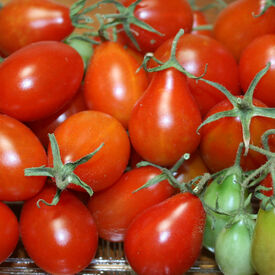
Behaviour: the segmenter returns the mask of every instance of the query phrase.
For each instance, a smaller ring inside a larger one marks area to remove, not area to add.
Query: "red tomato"
[[[124,240],[125,233],[129,225],[136,215],[140,213],[147,208],[164,200],[171,196],[175,190],[167,181],[163,181],[150,187],[141,190],[135,193],[132,193],[145,184],[148,180],[153,178],[161,173],[161,171],[154,167],[148,166],[146,167],[136,168],[126,173],[114,184],[109,188],[92,196],[88,204],[88,206],[95,220],[98,229],[99,235],[102,238],[111,241],[119,242]]]
[[[268,175],[263,181],[262,180],[260,184],[265,187],[270,188],[272,189],[264,191],[262,191],[260,192],[266,196],[271,197],[273,194],[273,186],[271,174],[268,174]]]
[[[193,28],[199,27],[204,25],[208,25],[208,22],[204,13],[200,11],[193,11]],[[191,33],[194,34],[204,35],[208,36],[212,36],[212,31],[208,30],[192,30]]]
[[[207,65],[207,71],[204,78],[218,83],[226,87],[232,94],[236,95],[240,94],[240,89],[237,63],[231,53],[221,44],[214,39],[203,35],[186,34],[181,37],[178,42],[176,54],[177,59],[182,66],[189,72],[197,76],[199,76],[203,74],[205,70],[205,66]],[[221,92],[209,85],[200,81],[199,82],[194,79],[187,79],[192,94],[198,103],[202,116],[204,116],[209,110],[213,106],[224,99],[226,98]],[[155,56],[162,61],[167,61],[170,56],[171,47],[173,39],[169,39],[159,47],[155,53]]]
[[[271,62],[271,66],[269,70],[263,77],[255,89],[254,96],[263,102],[270,107],[275,107],[275,99],[274,95],[275,85],[274,78],[275,80],[275,63],[274,65],[275,53],[274,49],[275,47],[275,37],[274,33],[269,35],[265,35],[257,38],[247,46],[243,52],[240,59],[239,67],[240,75],[240,79],[241,85],[244,91],[246,91],[256,74],[265,67],[268,62]]]
[[[134,105],[148,85],[147,75],[143,69],[138,74],[136,71],[140,65],[132,55],[123,48],[123,46],[118,43],[112,42],[105,42],[97,47],[90,62],[85,78],[85,82],[84,86],[86,103],[90,109],[101,111],[110,114],[121,122],[126,129],[127,127],[131,112]]]
[[[0,200],[11,201],[16,201],[25,200],[37,194],[42,188],[47,177],[24,177],[24,168],[37,167],[47,164],[47,158],[46,153],[42,145],[30,129],[20,122],[5,115],[0,115]]]
[[[171,37],[174,37],[180,28],[184,29],[186,33],[191,31],[192,27],[193,19],[192,11],[188,1],[184,0],[174,0],[170,1],[162,0],[142,0],[137,6],[135,10],[134,15],[140,20],[145,22],[158,31],[163,34],[163,36],[147,31],[133,25],[131,25],[131,29],[135,38],[143,53],[155,51],[164,41]],[[122,2],[126,7],[136,1],[134,0],[122,0]],[[128,38],[130,46],[134,47],[130,42]]]
[[[34,42],[50,40],[61,41],[72,32],[74,28],[71,21],[69,8],[60,4],[46,0],[12,0],[0,9],[0,49],[5,55],[9,55],[19,49],[29,44]]]
[[[46,118],[28,123],[28,125],[32,130],[38,137],[44,146],[45,147],[47,147],[49,142],[48,134],[53,133],[56,128],[70,116],[76,113],[87,109],[82,91],[79,91],[72,100],[59,111],[56,113]]]
[[[240,121],[238,117],[226,117],[210,123],[202,127],[201,132],[201,138],[200,151],[203,159],[210,171],[216,172],[229,167],[233,165],[234,163],[239,145],[243,140],[242,130]],[[252,118],[250,126],[250,135],[251,139],[250,143],[256,146],[262,147],[261,142],[261,137],[263,133],[269,129],[275,129],[275,119],[257,116]],[[244,170],[256,169],[266,161],[266,159],[263,155],[249,149],[248,155],[241,158],[241,165]],[[227,100],[221,102],[211,109],[207,116],[223,111],[232,110],[232,104]],[[273,135],[270,139],[270,147],[272,151],[275,151],[275,136]],[[260,107],[266,107],[263,103],[255,99],[254,98],[253,105]]]
[[[18,242],[19,236],[19,228],[17,219],[15,215],[12,211],[8,206],[1,202],[0,203],[0,264],[4,261],[11,255],[15,248]]]
[[[146,160],[164,166],[172,165],[185,153],[192,153],[199,146],[200,137],[196,132],[197,127],[200,125],[201,121],[200,113],[197,105],[190,93],[185,77],[179,72],[174,69],[169,69],[155,74],[148,88],[144,94],[134,107],[129,123],[129,133],[132,144],[139,155]]]
[[[106,188],[114,183],[123,173],[128,163],[130,151],[130,145],[128,136],[126,131],[120,123],[114,118],[107,114],[96,111],[83,111],[71,116],[56,129],[54,133],[60,149],[61,156],[63,163],[73,162],[92,152],[104,142],[104,145],[99,152],[98,152],[87,162],[78,166],[75,170],[75,173],[87,184],[91,186],[94,191],[98,191]],[[50,146],[48,155],[50,167],[52,165],[52,157],[51,148]]]
[[[37,120],[48,116],[60,110],[63,106],[69,102],[76,93],[81,83],[84,71],[83,62],[79,54],[72,48],[64,43],[52,41],[46,42],[36,42],[17,51],[2,62],[0,66],[0,78],[1,86],[0,95],[1,99],[0,104],[0,111],[18,119],[22,121],[28,121]]]
[[[51,274],[74,274],[79,272],[89,265],[89,264],[94,257],[97,249],[98,241],[98,236],[95,223],[90,213],[84,204],[68,191],[63,191],[58,204],[54,206],[48,206],[41,202],[40,204],[41,208],[38,208],[36,204],[39,198],[47,201],[51,201],[55,194],[56,188],[52,186],[47,186],[43,191],[33,198],[26,202],[23,206],[20,219],[20,231],[23,244],[28,254],[40,268]]]
[[[188,193],[180,193],[160,203],[149,208],[136,217],[129,227],[125,237],[124,247],[126,256],[131,266],[135,272],[141,275],[159,275],[166,274],[180,275],[187,271],[192,266],[199,255],[201,250],[205,220],[205,213],[202,204],[198,198]]]
[[[275,8],[271,7],[262,15],[258,17],[252,15],[259,15],[263,9],[267,1],[257,0],[237,0],[228,5],[218,16],[214,25],[214,34],[215,38],[225,45],[228,49],[232,52],[236,59],[239,59],[240,56],[245,47],[254,39],[268,33],[275,33]]]

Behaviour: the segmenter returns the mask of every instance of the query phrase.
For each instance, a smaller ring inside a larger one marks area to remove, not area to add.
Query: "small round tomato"
[[[52,206],[48,206],[40,201],[40,208],[37,207],[37,200],[42,199],[48,202],[52,200],[57,189],[53,186],[47,186],[35,197],[24,203],[20,218],[20,231],[23,244],[28,254],[40,268],[51,274],[74,274],[79,272],[89,265],[89,264],[94,257],[97,249],[98,241],[97,229],[92,216],[84,204],[68,191],[66,190],[62,192],[60,199],[57,205]]]
[[[13,118],[0,114],[0,200],[11,201],[16,201],[25,200],[37,194],[42,188],[46,180],[46,177],[24,177],[24,168],[37,167],[47,164],[47,158],[45,150],[40,142],[30,129],[20,122]]]
[[[19,227],[17,219],[15,215],[12,211],[8,206],[1,202],[0,203],[0,264],[4,261],[11,255],[15,248],[18,242],[19,238]]]
[[[154,167],[149,166],[145,167],[137,168],[125,173],[118,181],[109,188],[93,195],[89,201],[88,206],[95,220],[100,237],[107,240],[116,242],[123,241],[125,233],[129,225],[136,215],[140,213],[149,207],[166,199],[174,193],[174,188],[166,181],[162,181],[150,187],[138,191],[134,193],[137,189],[143,186],[149,180],[160,174],[162,172]]]
[[[83,62],[80,56],[72,47],[60,42],[50,41],[44,42],[37,42],[27,46],[17,51],[4,60],[0,66],[0,80],[1,84],[0,97],[0,112],[5,113],[22,121],[31,121],[40,119],[49,116],[58,111],[71,100],[76,93],[81,83],[84,70]]]
[[[105,42],[95,48],[96,49],[87,70],[84,85],[85,97],[87,105],[90,109],[108,113],[120,121],[126,129],[127,128],[132,109],[136,102],[144,92],[148,85],[148,80],[145,72],[142,68],[137,74],[136,71],[140,65],[134,57],[118,43],[114,42]]]
[[[98,111],[82,111],[71,116],[60,125],[56,129],[54,133],[60,150],[61,158],[63,163],[73,162],[96,150],[103,142],[103,146],[89,161],[78,166],[74,171],[79,177],[95,191],[99,191],[108,187],[118,180],[126,168],[129,159],[130,151],[130,142],[126,131],[120,123],[116,119],[109,115]],[[48,155],[50,167],[52,165],[52,158],[51,147],[49,147]],[[72,185],[72,187],[80,191],[79,187]]]
[[[168,199],[145,210],[133,220],[127,231],[124,244],[125,254],[129,263],[135,272],[141,275],[156,275],[167,274],[180,275],[187,271],[192,266],[199,255],[201,250],[203,234],[203,230],[205,221],[205,213],[201,201],[195,196],[188,193],[180,193]]]
[[[45,0],[11,0],[0,9],[0,49],[6,56],[29,44],[34,42],[50,40],[61,41],[71,33],[74,28],[71,21],[69,8],[53,1]]]

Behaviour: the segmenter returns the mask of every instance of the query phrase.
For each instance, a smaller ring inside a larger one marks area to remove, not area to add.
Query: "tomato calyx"
[[[54,178],[57,188],[57,192],[53,199],[50,203],[42,199],[38,200],[37,205],[39,207],[39,203],[42,202],[47,205],[51,206],[52,205],[56,205],[59,201],[60,195],[62,191],[66,189],[69,184],[73,184],[77,185],[81,187],[91,196],[93,195],[93,191],[89,185],[84,182],[73,172],[76,168],[78,166],[88,161],[101,149],[104,144],[103,143],[95,150],[91,153],[85,156],[74,162],[70,162],[65,164],[64,165],[61,159],[59,147],[55,138],[54,134],[49,134],[49,137],[52,150],[53,160],[53,167],[46,167],[44,166],[32,168],[26,168],[24,171],[25,176],[46,176]]]
[[[266,0],[264,4],[264,6],[260,12],[259,14],[255,14],[254,11],[252,15],[256,18],[261,16],[264,15],[267,10],[271,7],[275,7],[275,1],[273,0]]]
[[[223,93],[233,106],[232,110],[216,113],[210,116],[201,124],[197,130],[198,131],[205,125],[218,120],[222,118],[229,117],[235,117],[239,118],[242,126],[243,140],[245,148],[245,155],[247,155],[249,149],[250,139],[250,124],[252,117],[259,116],[271,118],[275,118],[275,108],[270,108],[256,107],[253,103],[253,96],[255,88],[262,77],[266,74],[272,64],[268,63],[265,68],[258,72],[254,79],[252,81],[247,91],[243,97],[238,97],[233,95],[223,86],[217,83],[201,78],[199,80],[209,84],[217,89]]]
[[[202,78],[206,73],[207,69],[207,64],[205,65],[205,69],[203,74],[199,76],[196,76],[190,73],[183,68],[176,58],[176,50],[178,42],[180,38],[184,33],[184,29],[180,29],[173,40],[171,50],[170,56],[168,60],[165,63],[159,60],[155,57],[153,53],[149,53],[145,54],[144,59],[140,67],[137,71],[138,71],[142,68],[148,72],[155,72],[160,71],[171,68],[174,68],[179,71],[186,75],[189,78],[198,80]],[[155,67],[151,68],[148,68],[147,64],[151,59],[158,63],[160,65]]]

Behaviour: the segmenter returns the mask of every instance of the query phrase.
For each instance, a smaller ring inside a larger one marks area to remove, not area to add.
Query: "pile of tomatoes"
[[[214,1],[224,5],[210,30],[204,13],[190,0],[104,0],[93,3],[83,0],[77,1],[69,8],[51,0],[9,0],[0,10],[0,51],[2,58],[0,69],[0,262],[4,262],[13,252],[20,238],[28,255],[40,268],[51,274],[75,274],[85,269],[95,256],[99,238],[114,242],[124,242],[125,256],[136,274],[183,274],[196,262],[203,246],[213,253],[222,272],[228,275],[275,274],[275,196],[272,191],[275,184],[275,65],[275,1],[247,0],[236,0],[227,5],[222,1]],[[19,220],[8,206],[7,202],[23,202]],[[117,10],[113,14],[100,14],[102,5],[110,5]],[[91,27],[90,11],[95,13],[100,26],[96,30]],[[251,200],[262,207],[253,208]]]

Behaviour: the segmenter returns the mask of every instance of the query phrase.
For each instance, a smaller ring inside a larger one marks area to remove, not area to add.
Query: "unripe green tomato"
[[[226,275],[250,275],[255,274],[252,264],[251,257],[251,245],[252,241],[253,229],[255,224],[254,220],[248,219],[247,217],[247,225],[244,221],[244,219],[239,220],[238,222],[229,227],[226,226],[220,233],[217,237],[216,241],[215,252],[215,258],[218,265],[222,272]]]
[[[270,211],[260,209],[258,213],[255,229],[253,237],[252,248],[252,262],[255,269],[259,275],[275,275],[275,210],[273,207]]]

